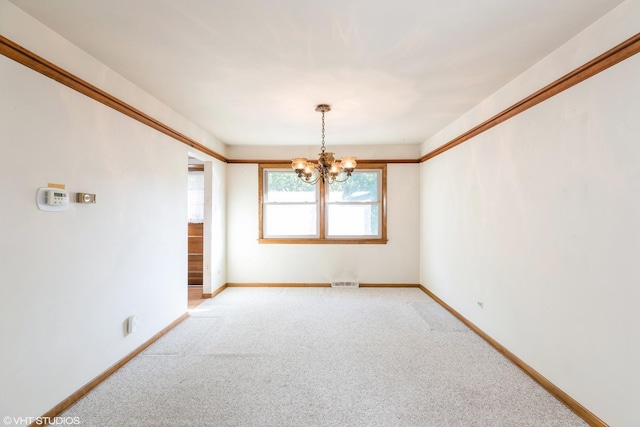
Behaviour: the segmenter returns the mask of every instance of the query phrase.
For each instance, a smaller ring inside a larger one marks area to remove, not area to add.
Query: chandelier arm
[[[311,185],[315,184],[320,180],[322,176],[319,174],[312,180],[307,180],[306,177],[299,175],[299,178],[304,182]]]
[[[346,173],[346,175],[344,179],[338,179],[337,177],[330,181],[330,184],[336,182],[340,183],[342,182],[346,182],[349,178],[351,175],[350,173]]]

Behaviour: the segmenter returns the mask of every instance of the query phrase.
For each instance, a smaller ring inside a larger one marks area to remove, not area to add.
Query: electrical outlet
[[[136,315],[131,315],[127,320],[127,330],[128,334],[131,334],[136,332],[138,328],[139,324],[139,317]]]

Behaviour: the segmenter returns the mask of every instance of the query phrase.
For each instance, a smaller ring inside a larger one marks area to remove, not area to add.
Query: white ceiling
[[[315,112],[315,105],[326,102],[334,108],[326,115],[326,144],[417,144],[421,143],[623,1],[619,0],[368,0],[10,0],[20,8],[229,145],[316,145],[320,139],[320,113]]]

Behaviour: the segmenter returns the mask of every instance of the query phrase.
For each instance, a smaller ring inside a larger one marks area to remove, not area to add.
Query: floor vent
[[[349,281],[342,281],[338,282],[331,282],[331,287],[336,288],[358,288],[359,286],[359,282]]]

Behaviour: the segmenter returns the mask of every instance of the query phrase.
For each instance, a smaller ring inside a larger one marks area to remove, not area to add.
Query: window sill
[[[288,238],[262,238],[257,240],[259,244],[386,244],[389,239],[380,239],[376,238],[366,239],[320,239],[302,238],[298,239]]]

